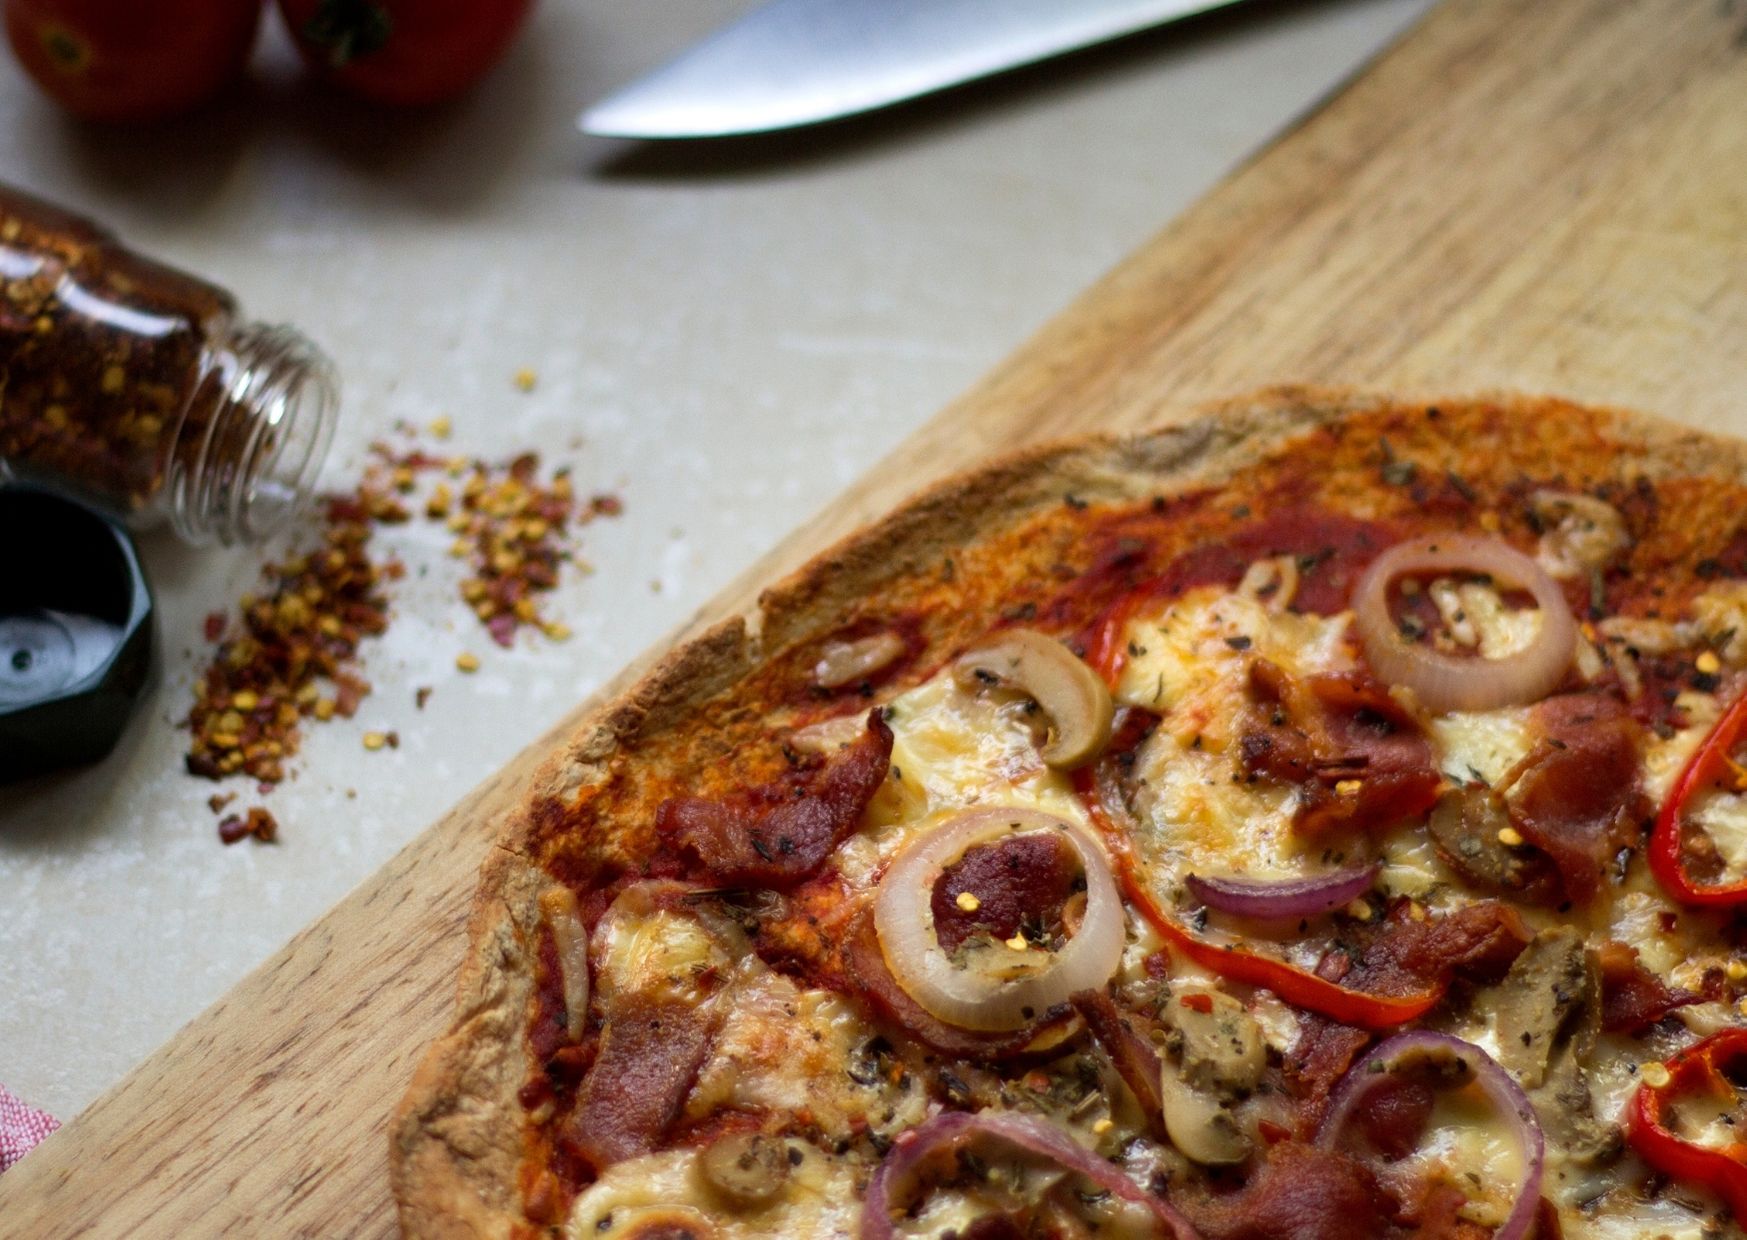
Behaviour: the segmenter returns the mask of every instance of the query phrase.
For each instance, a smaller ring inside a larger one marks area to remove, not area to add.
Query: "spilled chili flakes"
[[[368,554],[372,520],[381,520],[379,499],[362,488],[356,497],[332,498],[326,504],[320,547],[263,569],[269,588],[241,601],[240,630],[221,640],[196,687],[196,699],[188,721],[194,736],[185,760],[190,773],[215,779],[242,772],[267,785],[284,777],[284,759],[299,749],[301,719],[351,715],[369,688],[356,669],[360,640],[386,630],[387,602],[381,583],[403,573],[398,561],[377,565]]]
[[[218,646],[201,676],[188,724],[194,736],[185,759],[189,773],[214,779],[242,773],[255,778],[264,792],[285,777],[285,759],[299,751],[304,721],[352,717],[372,686],[360,675],[359,648],[363,639],[384,633],[389,619],[385,584],[405,575],[404,565],[392,557],[379,562],[369,553],[372,528],[409,522],[416,511],[456,533],[453,551],[469,564],[459,594],[498,645],[509,647],[520,628],[533,627],[553,641],[570,636],[568,627],[541,614],[537,597],[556,588],[562,564],[575,558],[569,544],[574,526],[623,512],[619,498],[603,494],[579,502],[566,468],[541,481],[538,456],[529,452],[503,464],[395,450],[378,442],[356,491],[325,499],[318,549],[265,567],[266,590],[242,600],[237,624],[220,611],[206,616],[202,632]],[[399,747],[397,733],[367,735],[366,748]],[[478,657],[464,652],[455,661],[462,672],[478,669]],[[420,496],[421,480],[433,472],[441,477]],[[421,709],[430,690],[417,693]]]
[[[509,648],[521,627],[534,627],[551,640],[562,641],[571,635],[570,628],[541,614],[536,597],[557,587],[562,564],[575,558],[570,548],[572,528],[603,516],[616,517],[624,511],[621,499],[605,493],[579,501],[567,468],[559,468],[545,482],[539,478],[539,455],[528,452],[500,465],[464,458],[439,459],[417,451],[400,455],[380,442],[372,446],[375,470],[386,470],[405,494],[404,480],[430,470],[445,475],[425,492],[422,508],[427,519],[444,524],[454,535],[449,555],[468,562],[469,572],[459,585],[461,597],[498,645]]]
[[[230,815],[221,820],[218,829],[221,842],[230,845],[251,837],[262,843],[271,843],[277,839],[278,822],[269,811],[261,807],[252,807],[243,815]]]
[[[538,481],[538,457],[530,453],[518,457],[498,472],[477,461],[459,491],[456,513],[448,516],[450,526],[460,535],[456,543],[467,545],[471,574],[460,583],[461,595],[499,646],[509,647],[521,626],[534,626],[555,641],[570,635],[566,628],[541,616],[535,597],[556,587],[561,563],[572,557],[566,542],[571,520],[586,521],[596,514],[594,502],[579,511],[568,472],[560,469],[546,484]]]

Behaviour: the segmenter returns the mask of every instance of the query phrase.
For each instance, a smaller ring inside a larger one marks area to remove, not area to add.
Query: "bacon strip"
[[[1534,936],[1514,908],[1496,901],[1479,901],[1436,918],[1414,919],[1410,902],[1400,900],[1377,925],[1352,936],[1369,938],[1325,953],[1316,970],[1317,975],[1351,989],[1386,995],[1410,994],[1446,984],[1456,975],[1487,984],[1501,979]],[[1310,1133],[1319,1122],[1333,1086],[1372,1041],[1369,1032],[1310,1012],[1299,1012],[1299,1037],[1284,1062],[1286,1084],[1298,1102],[1300,1132]]]
[[[1533,712],[1543,738],[1520,766],[1507,798],[1512,821],[1525,840],[1549,856],[1560,873],[1568,899],[1585,903],[1599,892],[1607,862],[1639,837],[1649,808],[1638,782],[1640,730],[1623,706],[1612,697],[1593,693],[1573,693],[1546,699]]]
[[[1011,939],[1027,921],[1048,928],[1060,921],[1061,910],[1081,877],[1077,855],[1057,833],[1034,833],[1008,836],[970,849],[940,875],[930,899],[938,942],[949,955],[975,934],[985,934],[998,940]],[[968,910],[959,904],[960,895],[972,896]]]
[[[1384,994],[1412,993],[1459,975],[1484,984],[1499,981],[1534,936],[1513,907],[1490,899],[1466,905],[1442,916],[1415,920],[1409,902],[1400,901],[1374,930],[1374,936],[1355,957],[1344,951],[1326,956],[1318,972],[1351,988]]]
[[[1029,1045],[1043,1021],[1010,1034],[986,1034],[960,1028],[935,1018],[906,992],[887,968],[869,910],[858,915],[849,925],[843,948],[843,966],[859,992],[880,1014],[941,1053],[958,1058],[984,1060],[1010,1056]]]
[[[1258,659],[1251,665],[1251,689],[1264,721],[1240,738],[1240,752],[1246,773],[1264,775],[1299,787],[1296,829],[1315,838],[1345,830],[1384,827],[1425,813],[1435,802],[1441,781],[1431,746],[1415,720],[1376,683],[1358,672],[1296,679],[1269,661]]]
[[[599,1171],[618,1162],[652,1152],[678,1116],[709,1051],[715,1026],[711,1016],[697,1004],[632,995],[624,997],[607,1017],[597,1059],[580,1085],[576,1108],[569,1120],[569,1136]]]
[[[811,875],[859,825],[868,804],[886,779],[894,736],[878,708],[869,713],[866,733],[815,767],[745,792],[733,800],[692,797],[671,797],[658,807],[655,826],[662,835],[695,854],[713,880],[728,884],[788,887]]]
[[[1289,1140],[1272,1146],[1254,1176],[1240,1189],[1228,1195],[1177,1199],[1204,1240],[1370,1240],[1399,1234],[1394,1226],[1400,1205],[1361,1162],[1345,1154]]]
[[[1134,1094],[1149,1122],[1156,1129],[1162,1129],[1161,1061],[1146,1038],[1135,1031],[1110,997],[1102,991],[1086,990],[1073,994],[1071,1001],[1125,1083]]]
[[[1319,1124],[1334,1086],[1346,1073],[1372,1040],[1372,1035],[1365,1030],[1333,1021],[1316,1013],[1299,1012],[1299,1037],[1283,1062],[1287,1087],[1299,1101],[1298,1112],[1301,1133],[1308,1137]]]
[[[1703,1001],[1704,996],[1679,988],[1672,988],[1640,962],[1637,949],[1611,939],[1598,950],[1602,989],[1602,1026],[1609,1033],[1636,1033],[1661,1020],[1678,1008]]]
[[[1352,1113],[1351,1120],[1355,1131],[1389,1161],[1398,1161],[1408,1156],[1420,1145],[1435,1104],[1435,1094],[1425,1082],[1393,1076],[1369,1090]]]

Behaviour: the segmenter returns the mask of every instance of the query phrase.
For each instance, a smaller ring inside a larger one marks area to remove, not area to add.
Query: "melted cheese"
[[[1303,871],[1302,845],[1291,829],[1298,802],[1295,790],[1267,781],[1249,782],[1239,771],[1235,753],[1184,746],[1174,735],[1161,729],[1143,748],[1134,769],[1142,838],[1136,841],[1159,881],[1169,884],[1189,873],[1221,876],[1284,877]]]
[[[852,1237],[859,1227],[860,1207],[854,1168],[846,1160],[827,1155],[805,1142],[790,1140],[791,1169],[782,1189],[770,1202],[756,1208],[737,1207],[713,1191],[699,1172],[697,1151],[686,1148],[619,1162],[578,1196],[565,1227],[566,1240],[605,1240],[634,1235],[639,1225],[676,1213],[697,1230],[700,1240],[751,1240],[766,1236]]]
[[[877,836],[883,826],[912,821],[929,813],[986,802],[1023,805],[1083,822],[1079,804],[1065,775],[1044,765],[1038,755],[1038,739],[1022,702],[1002,702],[960,689],[945,673],[894,700],[887,719],[894,732],[893,765],[897,772],[870,810],[869,823]]]
[[[1432,718],[1429,732],[1442,769],[1450,778],[1466,781],[1477,778],[1488,785],[1496,784],[1528,753],[1534,744],[1530,707],[1508,707],[1484,712],[1456,712]]]
[[[1230,743],[1238,706],[1244,701],[1248,668],[1252,657],[1267,659],[1294,676],[1344,670],[1354,663],[1347,640],[1350,612],[1327,618],[1273,610],[1247,595],[1205,587],[1187,592],[1159,616],[1134,620],[1126,632],[1127,657],[1114,696],[1120,704],[1145,707],[1161,714],[1165,728],[1187,746],[1200,736],[1202,747],[1220,750]]]
[[[1720,705],[1714,695],[1690,692],[1680,693],[1675,704],[1687,716],[1688,726],[1665,740],[1652,736],[1645,752],[1643,768],[1643,784],[1646,792],[1658,805],[1665,799],[1681,770],[1709,732],[1720,712]]]
[[[1485,1227],[1497,1227],[1503,1220],[1514,1201],[1513,1187],[1521,1183],[1524,1167],[1513,1124],[1474,1090],[1442,1091],[1436,1097],[1425,1136],[1412,1155],[1395,1165],[1403,1170],[1449,1181],[1469,1198],[1460,1211],[1461,1217]]]
[[[1528,647],[1540,629],[1541,615],[1537,608],[1514,609],[1506,606],[1497,591],[1490,586],[1476,582],[1457,583],[1447,578],[1438,578],[1428,588],[1455,645],[1469,647],[1485,658],[1502,658]]]
[[[621,990],[647,994],[657,999],[682,1000],[697,994],[697,977],[708,970],[724,968],[731,962],[719,943],[692,917],[661,909],[639,916],[608,916],[603,923],[596,975],[604,995]]]
[[[1693,600],[1692,610],[1696,627],[1708,639],[1718,644],[1721,657],[1732,665],[1738,666],[1747,661],[1747,581],[1725,579],[1715,582]]]
[[[869,885],[876,870],[947,813],[975,805],[1000,805],[1038,810],[1086,826],[1086,813],[1067,776],[1044,765],[1038,757],[1037,736],[1021,702],[1002,702],[959,688],[945,672],[893,700],[886,719],[894,734],[891,772],[868,809],[865,830],[845,844],[838,854],[837,865],[854,885]]]
[[[974,1193],[949,1189],[931,1193],[914,1217],[901,1220],[895,1228],[895,1234],[902,1237],[935,1238],[966,1233],[973,1223],[1028,1193],[1042,1193],[1052,1183],[1062,1178],[1058,1172],[1034,1169],[1024,1179],[1026,1187],[1013,1195],[996,1192]],[[1146,1240],[1159,1234],[1156,1222],[1141,1208],[1107,1196],[1100,1201],[1082,1203],[1083,1216],[1091,1224],[1092,1234],[1117,1240]]]
[[[1440,912],[1445,905],[1461,903],[1463,898],[1453,888],[1450,874],[1439,858],[1432,840],[1422,832],[1395,833],[1381,842],[1382,870],[1378,881],[1384,891],[1413,898]]]
[[[863,1084],[844,1070],[871,1033],[849,1000],[831,991],[800,988],[791,980],[766,968],[755,956],[741,965],[712,1053],[687,1102],[687,1113],[699,1120],[724,1109],[795,1116],[835,1134],[864,1126],[887,1136],[919,1123],[926,1117],[927,1097],[907,1079],[872,1076]]]

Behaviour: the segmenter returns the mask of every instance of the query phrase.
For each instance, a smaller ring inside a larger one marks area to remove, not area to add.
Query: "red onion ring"
[[[1479,1046],[1451,1035],[1421,1030],[1396,1035],[1383,1041],[1351,1067],[1332,1092],[1330,1104],[1313,1140],[1322,1148],[1334,1148],[1354,1111],[1375,1086],[1401,1066],[1406,1059],[1448,1055],[1465,1066],[1494,1107],[1511,1116],[1525,1166],[1523,1180],[1510,1213],[1494,1234],[1493,1240],[1524,1240],[1533,1232],[1540,1201],[1545,1155],[1545,1138],[1533,1105],[1515,1080]]]
[[[1373,562],[1354,589],[1355,625],[1371,666],[1384,681],[1411,689],[1426,709],[1437,713],[1462,710],[1485,710],[1537,700],[1553,688],[1564,675],[1574,657],[1577,630],[1563,591],[1533,559],[1495,539],[1450,534],[1415,539],[1392,547]],[[1451,656],[1403,639],[1389,613],[1388,586],[1401,574],[1476,572],[1518,586],[1532,594],[1543,617],[1539,631],[1528,647],[1501,658]]]
[[[899,1135],[870,1180],[864,1203],[859,1234],[861,1240],[891,1240],[896,1235],[892,1215],[894,1186],[902,1185],[921,1162],[941,1148],[955,1145],[977,1136],[995,1138],[1027,1152],[1048,1159],[1089,1180],[1123,1200],[1146,1208],[1175,1240],[1200,1240],[1190,1223],[1165,1201],[1144,1189],[1119,1168],[1080,1145],[1060,1129],[1034,1117],[1011,1112],[984,1111],[979,1113],[945,1112]]]
[[[1226,913],[1262,920],[1283,920],[1319,916],[1345,905],[1372,888],[1380,867],[1374,865],[1347,868],[1316,876],[1278,881],[1261,881],[1189,875],[1184,883],[1194,897],[1209,908]]]
[[[1126,937],[1125,908],[1103,847],[1086,829],[1040,811],[1008,807],[985,807],[959,812],[918,837],[899,854],[881,879],[874,898],[874,924],[887,967],[904,990],[931,1015],[954,1026],[983,1032],[1004,1032],[1020,1029],[1079,990],[1101,988],[1117,970]],[[1058,831],[1080,860],[1086,883],[1086,911],[1074,935],[1054,953],[993,944],[961,968],[949,958],[939,943],[930,900],[941,873],[976,845],[1017,832]]]

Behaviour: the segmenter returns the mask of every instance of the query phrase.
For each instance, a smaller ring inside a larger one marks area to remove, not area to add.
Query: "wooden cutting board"
[[[1447,0],[1415,32],[1111,275],[699,615],[699,625],[749,604],[759,587],[922,483],[1001,447],[1087,429],[1145,427],[1196,399],[1286,380],[1369,384],[1439,393],[1512,387],[1640,408],[1747,435],[1747,0]],[[514,761],[0,1181],[0,1236],[387,1236],[395,1229],[385,1176],[385,1122],[423,1048],[447,1024],[475,869],[528,774],[569,724]]]

